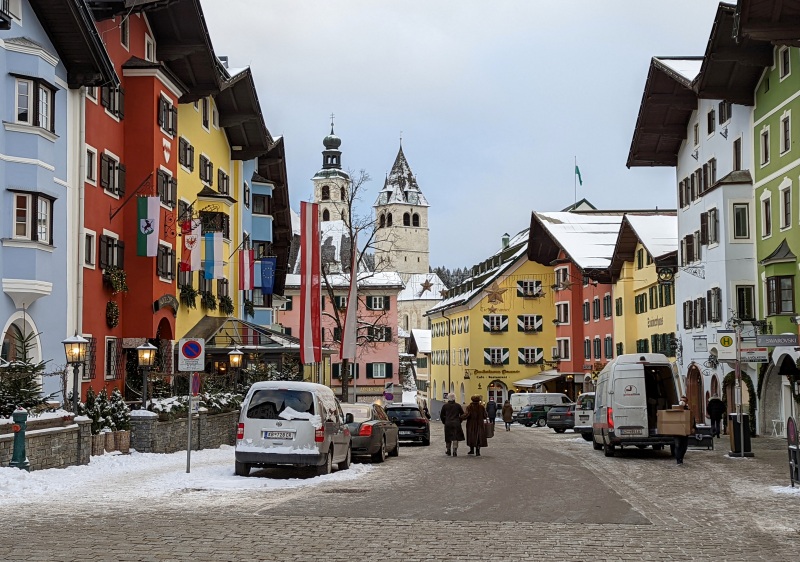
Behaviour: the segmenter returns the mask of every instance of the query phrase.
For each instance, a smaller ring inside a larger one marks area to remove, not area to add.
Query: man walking
[[[721,425],[721,421],[726,411],[725,404],[716,394],[712,396],[707,405],[707,412],[711,421],[712,431],[712,436],[720,437]]]
[[[446,455],[450,456],[452,450],[452,456],[457,456],[458,443],[465,439],[464,433],[462,427],[462,418],[464,415],[464,411],[461,405],[455,402],[455,393],[449,393],[447,404],[444,404],[440,412],[440,418],[445,428]]]
[[[494,424],[498,409],[498,405],[493,398],[490,398],[487,404],[486,409],[488,417],[489,417],[490,423]]]

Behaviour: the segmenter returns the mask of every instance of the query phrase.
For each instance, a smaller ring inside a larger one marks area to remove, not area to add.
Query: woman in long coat
[[[452,446],[452,456],[457,456],[458,443],[465,439],[464,433],[462,427],[462,418],[464,411],[460,404],[455,402],[455,394],[451,393],[448,396],[448,402],[444,404],[440,412],[440,416],[441,420],[444,425],[446,446],[446,455],[451,456],[451,444]]]
[[[505,424],[506,431],[510,431],[510,427],[513,420],[513,408],[510,404],[509,400],[506,400],[502,408],[502,418]]]
[[[487,415],[486,409],[481,403],[481,395],[473,395],[471,398],[471,403],[467,406],[466,411],[462,418],[466,420],[467,424],[467,444],[470,448],[467,454],[474,454],[480,457],[480,448],[488,446],[484,425]]]

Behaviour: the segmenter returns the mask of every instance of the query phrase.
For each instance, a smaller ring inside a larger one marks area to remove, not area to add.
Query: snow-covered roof
[[[441,299],[442,291],[447,289],[447,287],[435,272],[425,274],[412,274],[407,280],[405,284],[405,288],[398,296],[398,301],[433,300],[437,301]]]
[[[412,329],[411,333],[417,346],[418,353],[431,353],[431,330],[423,329]]]
[[[690,83],[696,78],[700,71],[703,61],[702,57],[683,58],[675,57],[654,57],[655,60]]]
[[[556,212],[535,212],[535,215],[551,236],[581,269],[606,269],[610,264],[623,216],[588,213]]]
[[[401,290],[404,286],[400,275],[396,272],[367,272],[365,271],[358,274],[358,289],[379,288],[394,288]],[[337,274],[327,276],[328,281],[332,287],[339,288],[348,288],[350,283],[350,279],[349,275]],[[300,274],[287,274],[285,283],[287,288],[300,288]]]
[[[301,219],[299,214],[290,208],[291,222],[291,226],[293,235],[300,235],[301,231]]]
[[[403,152],[401,146],[391,171],[387,177],[383,189],[379,193],[375,206],[395,203],[416,205],[419,206],[428,206],[428,202],[420,190],[415,177],[412,172]]]
[[[349,263],[351,245],[348,226],[341,220],[335,220],[331,221],[325,221],[320,223],[321,258],[322,263],[328,263],[341,264],[343,259]],[[293,273],[300,274],[300,267],[302,259],[302,251],[299,247]],[[295,234],[300,235],[300,217],[297,215],[297,230]],[[294,230],[294,226],[295,212],[292,216],[293,221],[292,226]]]
[[[678,250],[678,232],[677,215],[634,215],[630,214],[625,217],[641,242],[654,259]]]

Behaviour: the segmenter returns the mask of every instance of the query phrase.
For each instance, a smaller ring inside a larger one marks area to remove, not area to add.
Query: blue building
[[[12,361],[16,356],[15,336],[36,333],[33,360],[50,360],[50,370],[66,362],[61,340],[75,333],[79,308],[78,267],[80,254],[82,167],[84,161],[83,114],[85,86],[117,85],[118,78],[98,35],[86,0],[0,0],[0,112],[3,126],[0,130],[0,302],[0,359]],[[44,378],[45,393],[58,392],[60,384],[57,378]]]

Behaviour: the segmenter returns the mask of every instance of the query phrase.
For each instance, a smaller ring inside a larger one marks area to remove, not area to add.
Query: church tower
[[[339,148],[342,140],[334,134],[333,120],[331,121],[331,133],[323,139],[324,150],[322,151],[323,161],[322,169],[318,171],[312,179],[314,186],[314,201],[319,204],[320,222],[346,220],[350,186],[350,176],[341,169],[341,152]]]
[[[377,269],[397,271],[405,283],[414,274],[427,274],[429,270],[429,250],[428,203],[421,191],[406,159],[401,144],[394,164],[374,205],[377,232],[376,237],[375,265]]]

